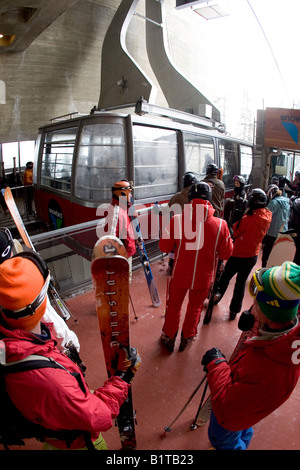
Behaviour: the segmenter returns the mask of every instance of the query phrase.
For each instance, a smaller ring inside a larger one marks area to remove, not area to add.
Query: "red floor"
[[[161,328],[163,323],[167,275],[167,260],[152,263],[152,269],[163,304],[158,308],[152,307],[143,271],[139,269],[132,274],[131,295],[138,318],[137,322],[132,311],[131,318],[131,341],[133,346],[137,347],[142,359],[142,364],[133,382],[133,397],[137,415],[137,450],[208,450],[210,445],[207,435],[207,425],[192,431],[190,426],[196,414],[202,393],[202,386],[169,433],[164,433],[165,426],[169,426],[185,404],[204,376],[201,360],[204,353],[210,348],[216,346],[229,358],[240,335],[236,321],[228,321],[228,307],[231,297],[233,280],[221,303],[215,306],[211,323],[203,326],[201,320],[196,341],[189,345],[185,351],[178,352],[178,342],[173,353],[166,351],[160,343]],[[86,380],[92,390],[101,386],[106,377],[97,319],[95,312],[93,293],[91,292],[68,300],[68,305],[77,319],[77,324],[72,319],[68,321],[69,327],[75,331],[81,343],[81,356],[87,367]],[[289,400],[279,409],[254,427],[254,435],[249,450],[295,450],[300,448],[300,382]],[[120,444],[117,429],[114,427],[104,434],[109,450],[120,450]],[[41,449],[43,445],[32,440],[26,443],[25,450]],[[243,308],[249,308],[252,302],[246,289]]]

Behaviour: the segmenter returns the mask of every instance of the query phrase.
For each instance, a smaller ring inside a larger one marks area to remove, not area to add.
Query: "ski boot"
[[[176,338],[175,337],[173,338],[169,337],[164,333],[162,333],[161,337],[161,341],[168,350],[168,351],[172,352],[174,351],[175,341]]]

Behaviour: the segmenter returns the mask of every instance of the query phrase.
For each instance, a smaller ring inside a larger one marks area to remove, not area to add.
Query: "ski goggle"
[[[251,297],[263,303],[268,304],[273,307],[285,309],[290,309],[296,307],[299,303],[299,299],[291,300],[280,299],[276,297],[268,295],[264,291],[264,287],[262,279],[262,275],[269,269],[267,268],[262,268],[255,271],[249,283],[249,292]]]
[[[47,295],[49,283],[50,283],[50,272],[46,264],[43,259],[38,256],[35,252],[22,252],[14,257],[23,257],[28,259],[34,263],[37,268],[38,268],[44,279],[44,284],[40,292],[32,302],[28,305],[21,309],[15,310],[10,310],[0,305],[0,310],[7,318],[18,319],[33,315],[36,311],[43,303]]]
[[[258,293],[259,292],[263,292],[264,288],[262,280],[262,274],[268,269],[264,268],[255,271],[249,283],[249,292],[252,298],[256,298]]]

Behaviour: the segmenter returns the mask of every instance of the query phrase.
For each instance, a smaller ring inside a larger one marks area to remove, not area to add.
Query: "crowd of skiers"
[[[264,242],[263,267],[255,271],[250,282],[253,307],[250,312],[241,314],[239,321],[240,329],[252,329],[252,336],[246,340],[233,363],[227,361],[218,345],[204,353],[201,361],[210,387],[212,411],[209,427],[209,439],[215,449],[247,449],[253,433],[252,426],[276,409],[289,397],[297,383],[300,372],[299,361],[293,359],[293,343],[299,341],[298,306],[300,299],[300,263],[287,261],[280,266],[265,268],[271,248],[280,230],[299,231],[296,216],[300,208],[287,203],[278,186],[272,183],[266,192],[258,188],[253,189],[246,196],[243,176],[235,176],[235,194],[227,220],[221,217],[224,207],[225,186],[220,177],[220,169],[214,164],[209,164],[205,178],[201,182],[190,172],[184,176],[184,189],[172,199],[183,208],[183,212],[174,214],[162,235],[159,244],[162,253],[173,253],[168,296],[161,340],[170,352],[174,351],[184,297],[188,294],[188,304],[181,332],[179,349],[183,351],[196,336],[202,308],[214,278],[217,261],[222,259],[224,267],[215,301],[220,302],[233,276],[237,274],[234,291],[229,308],[229,318],[233,320],[241,310],[247,280],[258,259],[258,254]],[[79,340],[58,317],[49,304],[47,293],[50,273],[47,266],[38,254],[19,246],[6,228],[0,231],[0,339],[6,350],[5,362],[19,361],[35,354],[56,361],[63,369],[48,368],[8,374],[5,379],[6,390],[14,404],[28,420],[54,430],[80,430],[78,436],[69,444],[71,449],[87,448],[86,433],[96,449],[107,449],[101,432],[108,430],[127,397],[131,381],[142,361],[136,349],[121,349],[115,374],[94,392],[90,391],[84,379],[84,372],[68,355],[66,344],[72,342],[79,351]],[[131,203],[132,184],[124,179],[112,185],[112,203],[120,208],[114,234],[121,237],[130,259],[135,254],[135,243],[128,214]],[[65,439],[46,439],[46,449],[65,449],[67,445]]]
[[[183,351],[196,336],[202,308],[214,278],[217,260],[226,261],[219,283],[215,303],[220,302],[233,276],[237,274],[232,298],[229,307],[229,317],[232,321],[241,310],[247,280],[258,259],[259,252],[263,244],[262,267],[254,272],[250,283],[254,302],[251,310],[241,313],[238,326],[243,330],[252,330],[250,337],[245,342],[232,363],[228,362],[218,347],[212,348],[204,354],[201,362],[206,373],[211,395],[212,410],[208,432],[210,441],[214,449],[241,450],[247,449],[253,434],[252,426],[271,413],[286,401],[296,386],[300,373],[299,361],[293,359],[293,346],[300,338],[300,326],[298,322],[298,306],[300,299],[300,269],[296,252],[294,262],[286,261],[280,266],[266,268],[269,255],[280,230],[293,231],[296,240],[299,229],[294,215],[298,210],[298,199],[290,201],[273,182],[266,192],[259,188],[252,189],[247,196],[244,189],[245,179],[241,176],[235,176],[235,198],[225,207],[226,221],[220,217],[223,201],[218,166],[211,164],[207,169],[207,177],[199,182],[189,173],[190,187],[186,187],[171,200],[169,204],[185,202],[183,214],[175,214],[162,235],[159,246],[163,252],[172,253],[172,275],[169,287],[165,318],[162,330],[161,341],[169,351],[173,351],[178,332],[183,298],[188,292],[188,303],[182,328],[179,350]],[[185,225],[191,219],[195,240],[187,239]],[[201,221],[197,223],[197,208],[200,204],[203,208]],[[191,240],[195,242],[194,249],[189,248]],[[185,217],[185,210],[190,214]]]

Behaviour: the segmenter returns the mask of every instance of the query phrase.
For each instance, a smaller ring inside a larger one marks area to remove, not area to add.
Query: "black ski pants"
[[[262,261],[262,267],[266,267],[267,263],[268,260],[274,244],[277,238],[278,237],[273,237],[267,234],[266,234],[263,241]]]
[[[244,294],[245,290],[246,282],[250,273],[252,269],[255,265],[257,261],[257,256],[247,258],[233,257],[229,258],[226,264],[219,283],[219,291],[222,298],[227,289],[230,281],[235,274],[237,274],[233,295],[230,305],[230,312],[237,314],[241,311]]]

